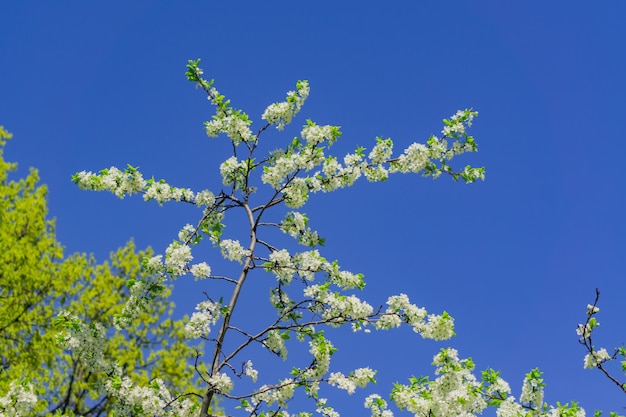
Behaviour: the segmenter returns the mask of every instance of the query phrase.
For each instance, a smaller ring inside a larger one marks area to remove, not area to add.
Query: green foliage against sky
[[[137,251],[132,240],[111,254],[108,261],[98,264],[92,255],[78,254],[64,256],[61,244],[56,241],[54,220],[48,219],[46,186],[40,184],[37,170],[32,168],[26,178],[11,181],[9,177],[18,164],[6,162],[3,157],[3,148],[12,135],[0,126],[0,395],[8,390],[11,381],[27,379],[32,382],[40,399],[38,410],[40,414],[55,411],[89,416],[108,415],[109,399],[101,396],[97,384],[104,378],[89,373],[73,354],[58,347],[56,340],[59,332],[53,325],[54,319],[61,310],[67,310],[88,322],[100,322],[120,313],[127,294],[126,281],[141,277],[141,258],[152,255],[151,250]],[[146,385],[151,378],[161,378],[172,392],[190,392],[194,379],[189,361],[195,357],[195,349],[183,343],[183,324],[171,319],[173,304],[163,299],[150,305],[138,318],[126,334],[114,331],[111,323],[103,323],[110,328],[104,355],[119,363],[135,382]]]

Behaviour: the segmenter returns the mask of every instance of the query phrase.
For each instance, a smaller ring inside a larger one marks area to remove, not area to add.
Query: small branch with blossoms
[[[587,317],[585,323],[577,325],[577,333],[579,336],[579,343],[583,345],[588,352],[584,360],[584,367],[590,369],[597,368],[611,381],[621,389],[626,394],[626,382],[621,382],[608,371],[607,365],[618,358],[622,358],[620,364],[622,373],[626,371],[626,347],[622,346],[614,349],[613,354],[609,354],[605,348],[596,348],[593,343],[592,336],[593,332],[600,324],[594,316],[600,312],[598,305],[600,294],[599,289],[596,289],[596,295],[593,304],[588,304],[586,313]]]

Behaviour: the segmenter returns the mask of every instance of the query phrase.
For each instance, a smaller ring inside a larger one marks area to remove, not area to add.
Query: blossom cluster
[[[585,417],[585,411],[574,402],[570,404],[557,404],[557,408],[543,403],[543,393],[544,385],[541,372],[536,369],[527,374],[522,385],[522,393],[518,402],[512,394],[509,384],[500,377],[498,372],[491,370],[483,371],[481,381],[473,374],[474,364],[471,359],[460,359],[455,349],[447,348],[440,351],[434,358],[433,363],[436,367],[436,379],[431,381],[428,377],[411,378],[408,385],[396,384],[391,395],[391,400],[402,410],[406,410],[416,415],[434,415],[440,417],[472,417],[480,414],[489,406],[496,407],[496,416],[503,417],[531,416],[536,417],[560,417],[564,416]],[[373,416],[391,416],[387,409],[387,403],[377,395],[368,397],[364,406],[371,409]]]
[[[412,378],[410,386],[397,384],[392,393],[392,400],[401,409],[406,409],[410,412],[419,415],[456,416],[468,416],[478,414],[488,405],[482,397],[473,393],[481,386],[476,377],[471,372],[474,367],[472,360],[459,360],[457,351],[453,349],[442,349],[442,351],[434,357],[433,364],[437,367],[436,372],[439,376],[436,380],[430,381],[425,378]]]
[[[286,125],[290,124],[293,118],[300,110],[306,99],[308,98],[310,90],[309,84],[307,80],[301,80],[296,83],[296,91],[289,91],[287,94],[286,101],[272,104],[268,106],[261,117],[269,123],[271,124],[275,124],[278,130],[283,130]]]
[[[120,315],[114,316],[113,323],[116,329],[121,330],[129,327],[132,323],[146,307],[150,301],[157,298],[161,298],[165,296],[166,288],[163,284],[165,278],[161,275],[155,275],[154,281],[144,280],[130,280],[126,283],[130,293]]]
[[[317,379],[322,377],[329,371],[330,367],[331,357],[335,354],[337,350],[331,342],[320,332],[314,334],[312,339],[309,343],[310,349],[309,351],[313,357],[315,366],[306,370],[305,375],[306,378]]]
[[[74,175],[71,179],[82,189],[99,191],[106,190],[111,191],[112,193],[121,198],[128,194],[129,195],[143,191],[147,184],[147,182],[136,168],[130,166],[123,171],[113,166],[113,167],[101,170],[97,175],[92,172],[82,171]]]
[[[477,112],[470,111],[466,110],[465,111],[459,110],[453,115],[449,119],[444,119],[444,123],[445,125],[442,131],[442,134],[447,137],[453,137],[457,138],[466,134],[466,126],[470,127],[475,116],[477,116]]]
[[[600,348],[599,350],[595,350],[585,356],[584,361],[584,368],[589,369],[597,367],[598,365],[611,359],[612,357],[605,348]]]
[[[16,382],[12,380],[8,391],[5,395],[0,397],[0,415],[8,417],[18,417],[30,415],[38,400],[37,396],[35,395],[33,385],[27,381]]]
[[[225,394],[229,393],[232,389],[234,384],[231,378],[227,374],[223,373],[219,373],[212,375],[209,379],[208,383],[216,392]]]
[[[222,133],[226,133],[233,143],[238,144],[243,141],[251,141],[255,137],[250,128],[252,121],[248,119],[247,115],[239,113],[233,113],[232,112],[225,114],[223,113],[215,115],[212,120],[205,123],[205,130],[208,137],[215,137]],[[218,94],[216,90],[212,90],[212,94]]]
[[[253,364],[251,360],[247,360],[245,364],[244,374],[252,380],[252,382],[256,382],[258,377],[258,370],[254,369]]]
[[[246,183],[246,179],[249,169],[249,165],[248,161],[238,161],[236,157],[232,156],[223,162],[220,166],[220,173],[222,177],[224,185],[233,185],[234,188],[243,190]]]
[[[348,394],[353,394],[358,386],[359,387],[363,388],[368,384],[375,381],[374,377],[377,372],[367,367],[365,368],[360,368],[353,371],[347,376],[339,372],[330,373],[329,384],[335,386],[348,392]]]
[[[445,311],[440,315],[432,314],[428,315],[426,310],[410,303],[408,296],[404,294],[389,297],[387,303],[388,307],[376,322],[375,328],[385,330],[398,327],[403,323],[410,325],[416,333],[421,334],[423,338],[437,340],[446,340],[454,336],[454,319]]]
[[[239,241],[235,240],[227,239],[221,241],[219,245],[224,258],[231,261],[235,261],[241,263],[244,257],[249,255],[249,251],[243,248]]]
[[[338,126],[325,125],[321,126],[310,120],[307,120],[307,123],[300,132],[302,137],[308,145],[316,145],[327,141],[330,146],[341,136],[341,132]]]
[[[543,404],[544,389],[545,385],[541,376],[541,372],[537,369],[533,369],[525,378],[520,398],[520,402],[527,404],[531,407],[537,407]]]
[[[209,265],[205,262],[200,262],[202,263],[195,264],[191,266],[190,271],[195,278],[196,279],[201,279],[208,278],[211,274],[211,269]]]
[[[275,353],[284,360],[287,358],[287,349],[285,345],[285,338],[287,338],[282,336],[288,333],[282,333],[278,330],[274,329],[269,331],[267,336],[263,342],[267,349]]]
[[[120,198],[137,193],[143,193],[143,197],[145,201],[155,200],[161,205],[166,202],[171,201],[179,201],[193,203],[200,205],[212,205],[215,200],[214,194],[207,190],[205,190],[195,193],[189,188],[182,188],[171,186],[163,180],[157,181],[153,179],[145,180],[137,168],[130,165],[123,170],[113,166],[109,168],[104,169],[97,173],[82,171],[72,176],[72,181],[82,189],[86,190],[101,191],[109,191]]]
[[[197,406],[187,399],[180,398],[176,399],[167,389],[163,381],[157,378],[152,381],[149,386],[145,387],[138,386],[132,382],[130,378],[126,377],[114,377],[107,380],[105,384],[108,393],[117,399],[114,405],[114,411],[116,415],[125,416],[133,415],[163,417],[191,417],[197,415]]]
[[[325,417],[340,417],[340,414],[332,407],[327,404],[328,400],[325,398],[318,399],[316,406],[317,404],[316,412]]]
[[[197,304],[196,309],[197,311],[193,313],[189,321],[185,327],[185,333],[188,338],[198,338],[207,336],[210,332],[211,325],[215,325],[220,318],[223,312],[223,307],[220,302],[204,301]]]
[[[319,245],[323,245],[325,240],[319,236],[317,232],[312,230],[308,226],[308,218],[302,213],[291,211],[285,217],[280,226],[282,231],[297,239],[297,242],[305,246],[314,247]]]
[[[314,250],[298,253],[292,256],[285,248],[271,252],[267,263],[262,264],[266,270],[274,273],[281,283],[289,284],[296,273],[302,280],[311,281],[315,278],[315,273],[322,271],[327,271],[331,264],[319,254],[319,251]]]
[[[177,241],[175,241],[167,247],[165,254],[165,265],[168,273],[175,277],[183,274],[188,264],[193,258],[190,247]]]
[[[54,321],[55,326],[61,327],[63,331],[59,334],[58,339],[60,345],[75,352],[77,358],[91,373],[103,375],[102,385],[108,395],[115,399],[113,408],[117,415],[127,415],[169,417],[190,417],[197,414],[197,405],[184,398],[174,398],[161,380],[157,379],[153,380],[148,387],[142,387],[135,384],[128,376],[124,376],[124,372],[121,366],[105,357],[103,349],[106,332],[101,324],[86,324],[77,317],[66,311],[62,311]],[[28,394],[28,389],[10,392],[11,396],[15,397],[15,393],[19,394],[17,398],[20,402],[19,407],[29,406],[34,400],[33,396]],[[17,416],[24,416],[29,414],[22,412],[13,414]],[[0,398],[0,408],[4,399]]]
[[[364,407],[371,410],[371,417],[393,417],[393,412],[387,409],[388,405],[386,401],[378,394],[370,394],[366,399],[364,403]]]
[[[289,284],[296,273],[304,280],[309,281],[313,281],[316,272],[324,272],[327,276],[327,283],[331,283],[344,290],[355,289],[353,288],[363,289],[365,285],[363,274],[356,274],[349,271],[341,270],[337,261],[329,262],[319,254],[318,250],[305,251],[291,256],[286,249],[280,249],[270,253],[269,260],[263,265],[267,271],[272,271],[282,283]],[[306,291],[308,296],[312,296],[318,291],[317,287],[309,287]]]
[[[296,386],[292,378],[288,378],[281,381],[276,386],[263,385],[258,389],[257,393],[251,397],[251,405],[257,405],[263,402],[270,406],[276,404],[281,407],[285,407],[288,401],[293,398]],[[254,407],[251,407],[245,411],[252,411]]]
[[[346,296],[336,292],[332,292],[328,290],[328,285],[319,285],[315,284],[308,287],[304,290],[304,295],[317,302],[310,307],[315,310],[320,310],[320,303],[325,307],[322,310],[322,318],[331,325],[337,327],[348,322],[356,321],[357,322],[365,322],[373,313],[373,307],[368,303],[359,299],[354,295]]]
[[[102,347],[106,338],[106,331],[102,324],[98,323],[85,324],[77,317],[68,311],[62,311],[57,317],[54,322],[55,326],[65,329],[56,337],[59,344],[62,348],[73,350],[78,358],[90,369],[98,371],[111,372],[116,371],[116,367],[106,360]]]

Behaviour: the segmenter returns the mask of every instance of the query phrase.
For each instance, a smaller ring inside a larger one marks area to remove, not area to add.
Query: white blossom
[[[251,378],[252,382],[256,382],[258,377],[258,370],[254,369],[252,361],[248,360],[245,364],[245,369],[244,371],[245,375]]]
[[[211,274],[211,269],[209,265],[204,262],[201,263],[192,265],[190,269],[191,273],[192,273],[196,280],[199,279],[203,279],[209,277]]]
[[[265,385],[261,386],[253,398],[253,402],[258,403],[262,401],[266,402],[270,406],[277,403],[280,406],[285,406],[287,402],[293,397],[295,390],[295,385],[293,379],[289,378],[280,382],[276,387],[272,387]]]
[[[312,250],[294,255],[293,262],[298,264],[298,275],[303,278],[309,281],[312,281],[316,272],[323,270],[328,264],[325,258],[322,257],[317,250]]]
[[[189,321],[185,326],[185,335],[189,338],[198,338],[208,336],[211,330],[211,326],[216,324],[220,318],[222,313],[221,310],[221,303],[209,301],[204,301],[197,304],[196,309],[197,311],[193,313]]]
[[[38,399],[34,392],[34,389],[32,384],[26,382],[18,383],[12,380],[8,391],[5,395],[0,397],[0,415],[8,417],[22,417],[29,416],[37,403]]]
[[[166,248],[165,265],[169,273],[175,276],[183,275],[188,264],[193,258],[191,254],[191,248],[187,245],[181,244],[179,241],[175,241]]]
[[[269,257],[270,262],[276,264],[272,268],[272,270],[279,280],[288,285],[291,281],[295,272],[295,266],[292,261],[291,257],[288,251],[284,249],[272,252]]]
[[[196,232],[196,230],[194,226],[190,224],[186,224],[179,232],[178,236],[178,240],[181,242],[186,242],[192,234]]]
[[[436,315],[432,314],[428,316],[428,322],[422,326],[414,326],[414,331],[421,331],[422,337],[435,340],[446,340],[454,336],[454,321],[452,317],[445,313],[441,315]]]
[[[317,405],[316,411],[320,414],[325,417],[340,417],[340,414],[331,407],[327,405],[327,399],[323,398],[322,398],[318,400]]]
[[[589,369],[596,367],[599,364],[611,359],[611,356],[605,348],[598,349],[600,350],[595,350],[591,353],[587,354],[584,359],[584,368]]]
[[[380,164],[387,160],[391,157],[393,149],[393,142],[389,138],[387,139],[377,138],[377,143],[369,154],[368,156],[373,164]]]
[[[244,182],[244,178],[248,170],[248,166],[246,161],[238,161],[236,157],[232,156],[225,161],[220,165],[220,173],[222,177],[222,181],[224,185],[232,185],[238,188]]]
[[[218,373],[213,375],[209,378],[209,383],[217,392],[226,394],[230,392],[233,387],[233,383],[230,377],[223,373]]]
[[[309,194],[308,186],[304,178],[294,178],[283,190],[285,197],[285,203],[287,207],[294,208],[298,208],[304,205],[308,199],[308,192]]]
[[[307,125],[302,129],[301,134],[302,138],[310,145],[316,145],[327,140],[331,143],[335,141],[338,136],[338,127],[328,125],[322,126],[317,125],[314,123],[309,121]]]
[[[220,246],[223,257],[228,260],[232,261],[236,261],[241,263],[244,256],[248,256],[249,251],[244,249],[239,242],[240,241],[227,239],[220,242]]]
[[[145,264],[146,272],[150,274],[161,270],[163,267],[162,258],[164,257],[161,255],[156,255],[145,261]]]
[[[364,406],[371,410],[371,417],[393,417],[392,411],[387,409],[387,402],[381,398],[379,394],[371,394],[365,399]]]
[[[213,193],[208,190],[205,190],[198,192],[195,197],[195,201],[198,206],[212,206],[215,202],[215,197]]]
[[[266,347],[271,351],[278,354],[284,361],[287,356],[287,350],[285,346],[284,340],[280,334],[277,330],[270,330],[264,342]]]
[[[578,324],[576,331],[576,333],[584,339],[588,339],[590,336],[593,329],[592,328],[589,323],[585,323],[587,324]],[[596,323],[596,326],[600,324]]]
[[[275,103],[268,106],[262,115],[262,119],[271,124],[275,124],[278,130],[283,130],[285,125],[291,123],[292,119],[300,110],[308,96],[310,91],[308,81],[303,80],[296,83],[297,91],[289,91],[285,102]]]
[[[537,372],[531,371],[524,380],[522,388],[522,392],[520,396],[520,402],[527,404],[531,404],[536,407],[540,407],[543,403],[543,396],[544,392],[542,383]]]

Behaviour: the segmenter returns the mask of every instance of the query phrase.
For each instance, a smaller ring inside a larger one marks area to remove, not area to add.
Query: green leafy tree
[[[148,278],[141,272],[141,259],[152,256],[152,250],[137,251],[132,241],[111,254],[107,262],[98,264],[92,255],[76,254],[64,257],[62,245],[56,240],[54,220],[48,219],[46,198],[47,188],[39,183],[38,171],[34,169],[23,179],[9,181],[9,174],[17,169],[17,164],[6,162],[3,157],[3,148],[12,135],[0,126],[0,397],[16,388],[15,381],[30,382],[39,400],[33,412],[42,415],[52,412],[66,415],[99,416],[110,415],[111,399],[102,389],[102,380],[88,369],[75,353],[63,350],[58,343],[59,331],[53,325],[60,309],[86,321],[102,323],[102,319],[122,314],[123,301],[128,297],[127,283]],[[164,300],[170,290],[164,287],[159,296],[136,317],[126,332],[112,332],[112,323],[104,323],[106,337],[102,342],[102,356],[119,364],[122,373],[138,384],[147,385],[155,378],[160,378],[172,392],[188,392],[194,379],[188,361],[194,359],[195,349],[187,343],[182,343],[183,325],[172,319],[173,304]],[[0,403],[0,415],[11,415],[13,405],[9,395],[6,403]]]

